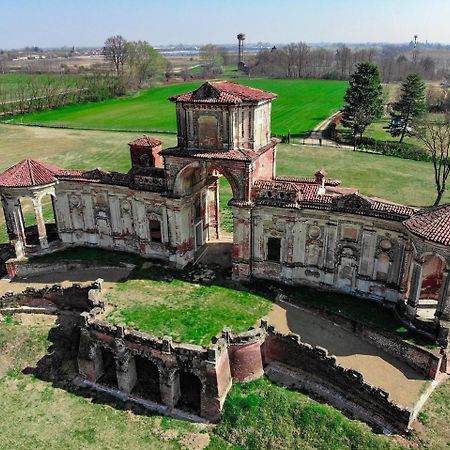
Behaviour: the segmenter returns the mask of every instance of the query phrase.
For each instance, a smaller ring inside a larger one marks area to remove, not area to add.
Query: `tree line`
[[[381,48],[359,48],[353,49],[345,45],[340,45],[336,49],[314,48],[302,42],[288,44],[286,47],[261,50],[249,63],[250,71],[253,76],[261,76],[279,78],[315,78],[348,80],[358,64],[362,62],[370,62],[378,65],[383,82],[387,83],[402,80],[409,73],[414,72],[419,74],[425,79],[439,79],[447,76],[450,71],[450,59],[443,64],[439,64],[436,60],[427,55],[418,55],[415,62],[409,55],[409,49],[404,49],[393,46],[385,46]]]

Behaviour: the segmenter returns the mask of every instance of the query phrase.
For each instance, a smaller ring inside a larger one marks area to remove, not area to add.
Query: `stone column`
[[[411,282],[410,293],[409,297],[407,301],[407,315],[412,318],[416,317],[418,303],[419,301],[422,283],[422,262],[414,259],[413,266],[412,277]]]
[[[18,258],[22,257],[24,254],[26,243],[25,227],[21,208],[20,199],[16,197],[16,199],[6,201],[4,206],[5,210],[5,217],[8,217],[7,221],[8,219],[10,229],[8,230],[10,241],[14,246],[15,253]]]
[[[252,240],[251,209],[245,207],[241,208],[233,207],[233,222],[234,226],[232,260],[232,273],[233,279],[242,281],[251,279]]]
[[[174,407],[178,400],[180,395],[180,389],[178,371],[171,369],[172,365],[170,363],[168,367],[162,367],[160,371],[160,390],[161,402],[169,408],[174,408]],[[163,361],[165,360],[173,363],[176,361],[171,361],[172,339],[170,336],[164,336],[163,341],[162,352],[164,356]]]
[[[444,270],[442,283],[442,287],[438,304],[436,310],[435,316],[437,320],[450,321],[450,294],[449,290],[450,278],[448,270]]]
[[[41,248],[44,249],[48,248],[48,242],[45,222],[44,219],[42,209],[42,204],[39,202],[34,204],[34,209],[37,225],[38,235]]]
[[[117,356],[116,363],[116,373],[119,390],[124,392],[128,394],[132,391],[137,381],[137,375],[135,361],[134,356],[129,353],[128,351]]]
[[[92,382],[96,382],[104,373],[103,359],[100,347],[97,343],[92,341],[88,332],[85,328],[81,328],[81,332],[78,357],[77,356],[78,369],[82,377],[87,379]]]

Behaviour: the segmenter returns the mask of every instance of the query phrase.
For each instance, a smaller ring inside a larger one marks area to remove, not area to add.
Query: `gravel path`
[[[316,314],[285,302],[276,303],[268,316],[270,324],[275,326],[281,332],[292,332],[300,335],[303,342],[328,349],[329,353],[334,355],[338,363],[345,367],[354,369],[362,373],[366,382],[383,389],[390,393],[392,399],[397,403],[406,407],[411,407],[417,402],[424,387],[427,382],[423,376],[406,364],[371,344],[366,342],[332,322]]]

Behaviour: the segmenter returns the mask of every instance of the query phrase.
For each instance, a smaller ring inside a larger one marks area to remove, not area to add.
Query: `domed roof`
[[[0,174],[0,187],[29,187],[45,185],[53,183],[56,181],[55,175],[61,171],[61,168],[53,165],[36,160],[28,160],[28,159],[20,162]]]

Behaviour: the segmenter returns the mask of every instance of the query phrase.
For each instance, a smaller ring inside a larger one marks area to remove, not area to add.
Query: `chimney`
[[[163,160],[160,154],[162,147],[162,143],[159,139],[144,136],[129,143],[130,149],[131,162],[133,168],[141,168],[150,167],[163,168]]]

